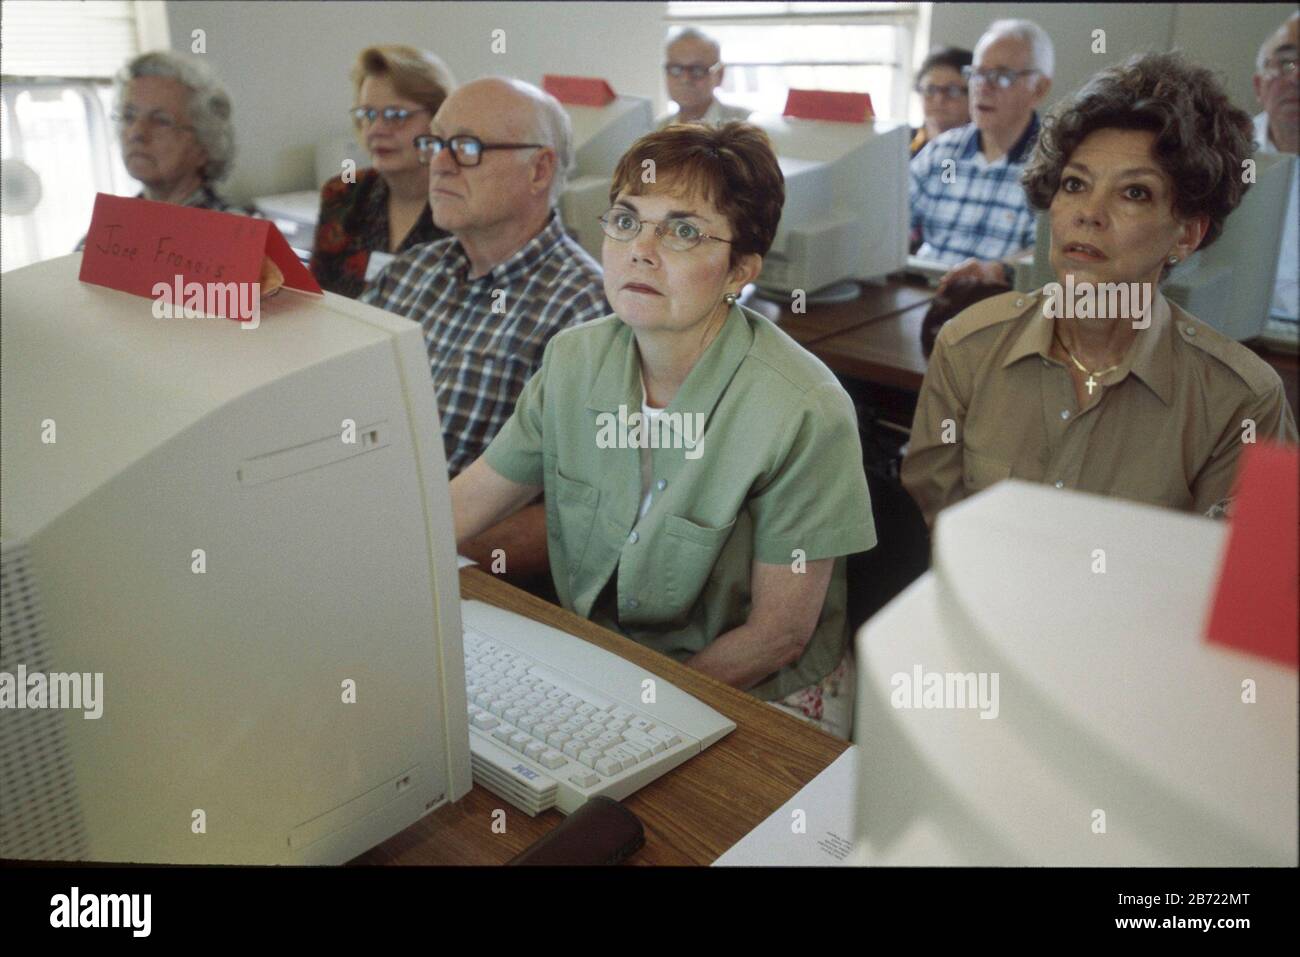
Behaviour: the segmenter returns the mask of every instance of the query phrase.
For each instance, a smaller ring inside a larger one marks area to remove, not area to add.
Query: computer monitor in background
[[[1295,157],[1279,154],[1256,154],[1256,182],[1247,190],[1241,204],[1226,219],[1223,232],[1211,246],[1195,253],[1174,269],[1160,288],[1165,296],[1197,318],[1235,340],[1249,340],[1261,334],[1267,321],[1272,300]],[[1015,288],[1026,292],[1057,280],[1050,264],[1050,229],[1047,212],[1038,214],[1034,261],[1017,267]]]
[[[1230,524],[1168,509],[1007,480],[945,510],[936,522],[932,568],[863,626],[856,638],[858,690],[855,737],[860,750],[856,863],[895,866],[1295,866],[1297,851],[1297,677],[1293,666],[1204,639]]]
[[[457,570],[442,439],[423,335],[411,322],[332,294],[320,299],[285,290],[265,302],[256,330],[226,319],[154,319],[151,301],[78,281],[79,256],[67,256],[8,273],[3,284],[2,578],[4,635],[0,651],[0,858],[182,863],[342,863],[471,789]]]
[[[563,104],[572,121],[575,155],[575,163],[560,201],[560,212],[567,231],[599,263],[604,235],[598,220],[609,207],[609,191],[613,173],[619,160],[635,141],[655,128],[651,100],[641,97],[617,96],[613,101],[602,107]]]
[[[756,286],[771,298],[788,301],[793,290],[802,289],[810,299],[853,298],[859,291],[854,281],[875,279],[903,267],[906,261],[909,224],[908,189],[908,147],[911,131],[903,124],[877,120],[855,123],[789,118],[772,114],[754,114],[749,120],[767,133],[778,156],[785,181],[785,202],[780,224]]]

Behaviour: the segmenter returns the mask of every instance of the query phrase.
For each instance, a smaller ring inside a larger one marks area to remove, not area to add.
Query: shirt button
[[[1048,367],[1050,365],[1049,361],[1045,358],[1042,358],[1040,361],[1044,367]]]
[[[666,488],[667,482],[666,480],[661,478],[655,484],[657,489],[661,491]]]
[[[1185,331],[1186,335],[1190,336],[1194,336],[1196,333],[1195,327],[1191,325],[1185,326]]]
[[[1070,414],[1068,410],[1063,409],[1060,413],[1060,418],[1063,420],[1067,420]]]
[[[637,531],[632,531],[628,537],[629,543],[634,544],[639,540],[639,535]]]
[[[1024,298],[1018,298],[1015,302],[1015,307],[1022,307],[1024,304]]]
[[[1063,489],[1064,485],[1063,481],[1059,480],[1054,483],[1056,489]]]
[[[634,598],[630,598],[626,603],[626,608],[633,610],[637,609],[639,606],[639,601]]]

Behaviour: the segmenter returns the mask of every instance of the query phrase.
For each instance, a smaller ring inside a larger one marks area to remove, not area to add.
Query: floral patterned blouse
[[[357,171],[355,183],[345,183],[340,174],[324,184],[309,268],[324,290],[355,298],[365,289],[372,250],[387,255],[389,251],[388,188],[382,176],[370,168]],[[434,225],[427,202],[419,218],[400,244],[397,253],[449,235]]]

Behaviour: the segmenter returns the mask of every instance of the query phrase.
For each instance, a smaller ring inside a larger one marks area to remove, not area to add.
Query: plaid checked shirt
[[[361,301],[418,321],[424,330],[437,397],[449,472],[453,478],[479,457],[512,413],[519,393],[541,364],[544,348],[551,336],[567,327],[609,315],[600,266],[565,233],[559,217],[554,211],[546,226],[514,255],[478,279],[468,279],[469,259],[454,236],[415,247],[395,258],[360,297]]]
[[[923,241],[915,255],[953,265],[971,256],[983,260],[996,260],[1034,244],[1036,220],[1019,179],[1036,141],[1040,124],[1036,113],[1025,132],[1009,152],[993,163],[987,162],[980,151],[980,135],[973,123],[945,132],[928,143],[910,162],[910,193],[911,223],[913,232],[920,231]]]

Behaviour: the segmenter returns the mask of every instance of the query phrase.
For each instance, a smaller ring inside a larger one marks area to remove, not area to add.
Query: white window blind
[[[86,0],[80,3],[61,0],[5,0],[2,7],[3,22],[0,43],[4,76],[50,77],[100,79],[111,77],[125,61],[140,52],[135,4],[129,0]]]

